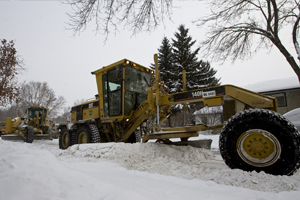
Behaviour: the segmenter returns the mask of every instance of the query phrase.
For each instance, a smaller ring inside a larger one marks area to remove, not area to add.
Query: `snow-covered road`
[[[87,199],[91,200],[106,199],[192,199],[207,199],[211,200],[222,199],[258,199],[262,200],[291,199],[298,199],[300,195],[300,171],[292,176],[276,176],[260,173],[229,169],[218,155],[206,150],[189,147],[170,146],[156,143],[136,144],[113,143],[99,144],[75,145],[66,150],[59,150],[57,140],[49,141],[35,141],[31,144],[16,142],[4,141],[0,140],[0,164],[1,168],[0,175],[0,200],[29,199],[77,200]],[[213,138],[212,148],[216,148],[218,138],[214,136],[202,136],[206,138]]]

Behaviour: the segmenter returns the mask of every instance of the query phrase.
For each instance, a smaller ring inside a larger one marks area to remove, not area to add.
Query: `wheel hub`
[[[68,146],[69,140],[68,133],[66,132],[64,132],[62,136],[62,143],[63,147],[67,148]]]
[[[269,132],[264,130],[258,129],[252,129],[243,133],[239,138],[237,142],[237,151],[240,157],[247,163],[253,166],[260,167],[264,167],[269,166],[274,163],[279,159],[281,152],[281,147],[279,142],[275,136]]]
[[[78,140],[78,144],[81,144],[89,142],[87,140],[87,136],[85,132],[81,132],[79,135]]]

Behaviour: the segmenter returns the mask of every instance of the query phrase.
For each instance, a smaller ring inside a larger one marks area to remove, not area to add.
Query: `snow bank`
[[[138,200],[157,199],[167,200],[196,199],[201,198],[215,200],[222,199],[226,200],[255,199],[274,200],[297,199],[300,194],[300,172],[292,176],[274,176],[263,173],[249,172],[229,169],[218,155],[208,150],[187,147],[171,146],[155,143],[138,144],[110,143],[75,145],[65,150],[59,150],[58,141],[36,140],[31,144],[5,141],[0,140],[0,189],[0,199],[19,200],[19,199],[28,200],[36,199],[47,200],[80,200],[84,199],[95,200],[103,199],[107,200],[124,199]],[[213,138],[213,148],[218,144],[218,137],[206,135],[198,138]]]
[[[60,154],[58,159],[63,160],[68,159],[68,162],[76,162],[79,160],[84,160],[90,162],[97,162],[102,159],[111,161],[119,164],[129,170],[135,170],[189,179],[196,179],[215,182],[215,183],[263,191],[276,192],[296,190],[300,190],[300,174],[299,172],[292,176],[275,176],[267,174],[263,172],[247,172],[235,169],[236,170],[229,169],[224,163],[219,156],[214,154],[208,150],[190,147],[171,146],[155,143],[138,144],[112,143],[107,144],[97,144],[75,145]]]
[[[1,185],[0,199],[18,200],[21,199],[25,200],[40,199],[46,200],[51,199],[59,200],[74,199],[122,199],[124,195],[130,199],[144,199],[139,193],[133,191],[128,194],[128,191],[120,187],[102,182],[101,179],[96,179],[79,172],[71,169],[59,161],[53,154],[48,151],[31,148],[30,144],[14,142],[8,142],[0,140],[0,164],[1,168],[0,173],[0,187]],[[113,192],[116,190],[121,191],[117,193]],[[82,190],[84,187],[84,193]]]

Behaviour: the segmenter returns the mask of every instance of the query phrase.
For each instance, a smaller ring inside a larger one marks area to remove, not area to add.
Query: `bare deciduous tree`
[[[297,41],[300,17],[300,2],[296,0],[209,0],[208,2],[211,6],[211,14],[205,17],[195,21],[200,27],[208,23],[211,29],[208,34],[208,38],[203,43],[206,56],[211,56],[214,60],[223,61],[229,58],[233,60],[246,58],[261,48],[271,49],[274,45],[284,56],[289,64],[297,75],[300,82],[300,69],[298,64],[290,52],[282,42],[282,36],[279,34],[282,27],[289,26],[291,29],[291,33],[298,60],[300,60],[300,49],[298,41]],[[152,30],[160,24],[167,16],[169,19],[172,12],[172,0],[144,0],[140,1],[130,0],[62,0],[73,7],[73,12],[69,13],[70,20],[69,24],[74,31],[75,34],[85,29],[89,22],[94,21],[96,25],[96,31],[103,30],[107,36],[111,30],[117,31],[117,26],[122,24],[135,33],[146,30]]]
[[[86,99],[82,98],[83,99],[78,99],[74,101],[73,105],[75,106],[83,103],[87,101]]]
[[[199,26],[210,25],[210,30],[208,34],[208,38],[203,42],[205,53],[209,56],[216,60],[223,61],[229,58],[234,61],[237,59],[244,59],[261,48],[271,49],[274,45],[284,56],[300,80],[300,70],[299,66],[292,55],[282,43],[282,35],[279,34],[283,27],[289,27],[291,31],[291,35],[297,55],[298,61],[300,60],[300,48],[297,40],[299,27],[300,13],[300,5],[299,1],[293,0],[234,0],[230,1],[226,0],[210,0],[209,3],[211,6],[211,12],[208,16],[195,21]]]
[[[66,101],[64,97],[60,96],[56,97],[54,90],[50,88],[46,82],[40,83],[42,82],[34,82],[32,81],[28,83],[23,85],[20,91],[20,99],[19,106],[21,110],[22,111],[26,109],[31,106],[41,106],[48,107],[49,109],[49,116],[52,117],[56,116],[57,114],[62,108]]]
[[[172,6],[172,0],[144,0],[140,1],[130,0],[117,0],[119,1],[111,0],[63,0],[64,3],[71,5],[73,12],[68,13],[70,19],[69,26],[73,29],[75,34],[86,28],[89,22],[94,21],[96,25],[96,31],[102,30],[107,36],[111,30],[117,31],[117,26],[122,24],[126,28],[130,29],[135,33],[146,30],[149,31],[153,29],[163,22],[165,17],[170,17]]]
[[[13,41],[7,42],[7,40],[3,39],[2,41],[1,39],[0,50],[0,106],[6,106],[18,100],[19,92],[19,87],[17,79],[17,75],[22,71],[24,70],[22,61],[17,55],[17,52],[14,46],[15,45]]]
[[[18,116],[18,113],[19,109],[17,105],[18,104],[12,104],[12,105],[7,107],[1,108],[0,109],[0,121],[6,121],[6,118],[9,117],[14,118]]]
[[[209,125],[214,124],[218,124],[222,123],[223,108],[220,106],[215,106],[213,107],[205,107],[199,110],[194,113],[197,123]]]
[[[69,121],[71,121],[71,115],[70,110],[71,112],[71,107],[69,106],[70,107],[66,107],[63,109],[63,113],[60,115],[54,118],[53,119],[54,122],[57,123],[61,123]]]

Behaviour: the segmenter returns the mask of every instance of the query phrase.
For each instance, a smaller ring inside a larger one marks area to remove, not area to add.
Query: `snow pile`
[[[261,172],[247,172],[237,169],[233,170],[228,168],[220,158],[208,150],[196,148],[188,146],[187,147],[171,146],[155,143],[138,144],[112,143],[107,144],[99,144],[75,145],[58,155],[60,160],[68,160],[68,162],[78,162],[78,160],[84,160],[90,162],[97,162],[102,159],[111,161],[119,164],[129,170],[135,170],[189,179],[196,179],[215,182],[215,183],[246,188],[262,191],[276,192],[296,190],[300,190],[300,174],[299,172],[292,176],[274,176]]]
[[[84,199],[95,200],[102,199],[109,200],[122,199],[141,200],[168,199],[177,200],[186,199],[195,200],[201,198],[215,200],[221,199],[228,200],[253,199],[275,200],[296,199],[300,197],[300,172],[292,176],[274,176],[263,173],[249,172],[229,169],[218,155],[207,150],[187,147],[170,146],[156,143],[136,144],[110,143],[75,145],[65,150],[59,150],[58,141],[36,140],[31,144],[20,142],[0,141],[0,189],[0,199],[19,200],[43,199],[48,200],[80,200]],[[213,138],[212,148],[216,146],[219,137],[206,135],[199,138]]]
[[[210,151],[202,149],[190,147],[191,146],[186,147],[170,146],[155,143],[141,144],[130,144],[120,143],[118,144],[113,143],[106,145],[100,145],[96,144],[88,145],[75,145],[68,149],[64,154],[66,157],[85,159],[89,161],[97,161],[98,158],[102,158],[108,160],[116,162],[130,170],[146,171],[152,173],[158,173],[166,175],[173,175],[180,174],[187,178],[194,177],[192,168],[198,169],[194,166],[201,166],[201,164],[214,159],[215,155]]]
[[[0,173],[0,187],[1,185],[0,199],[18,200],[21,199],[25,200],[38,199],[51,199],[55,200],[76,199],[122,199],[124,196],[129,199],[143,199],[143,197],[137,192],[127,190],[112,184],[108,184],[100,179],[93,178],[77,171],[71,169],[56,158],[53,154],[48,151],[32,148],[30,144],[14,142],[8,142],[0,140],[0,164],[1,168]],[[120,191],[117,193],[113,192],[116,190]],[[81,191],[84,187],[84,193]]]

